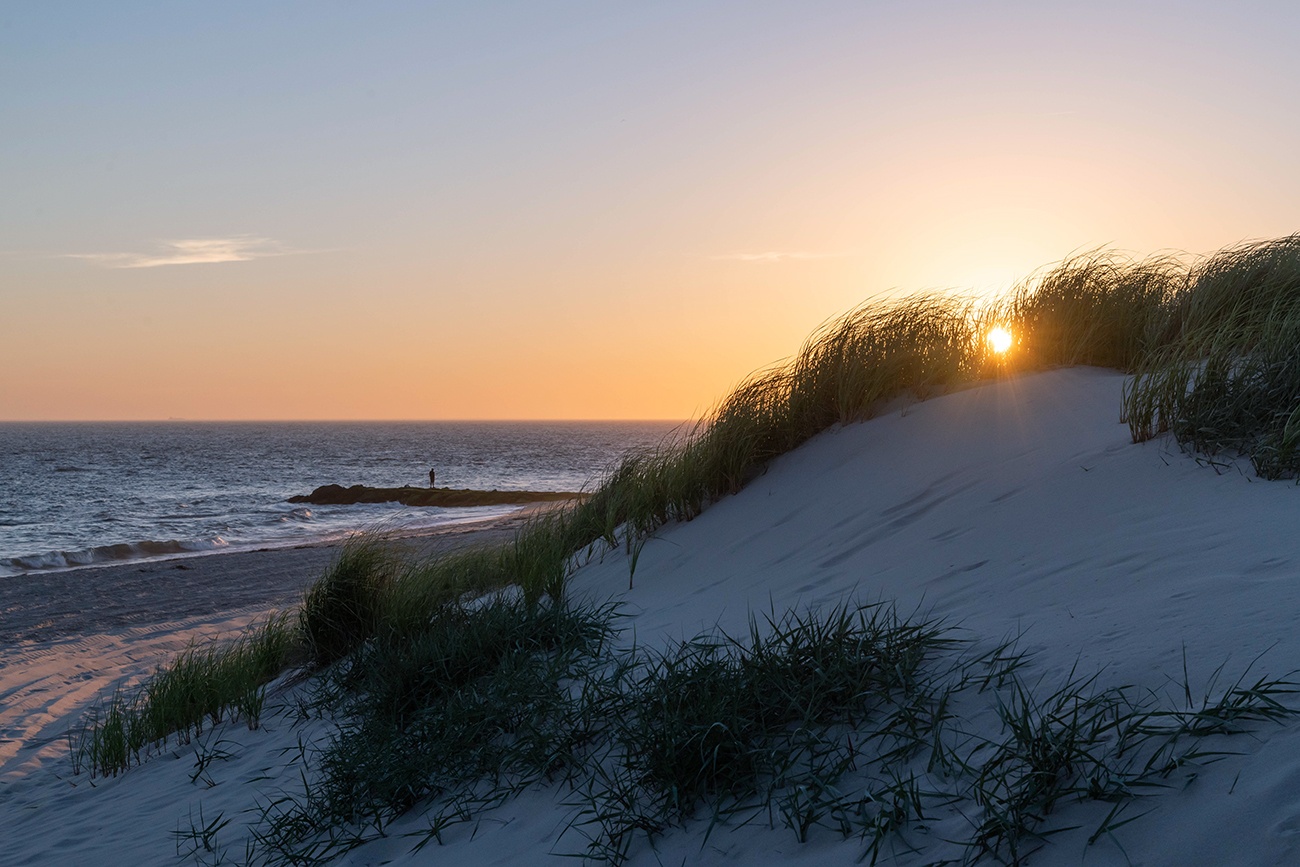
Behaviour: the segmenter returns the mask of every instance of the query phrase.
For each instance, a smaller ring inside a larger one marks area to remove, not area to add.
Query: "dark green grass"
[[[415,811],[425,827],[409,833],[412,850],[441,842],[460,825],[473,824],[527,788],[555,789],[573,812],[554,850],[616,865],[681,826],[786,828],[800,842],[825,834],[851,842],[871,864],[893,852],[924,850],[940,857],[1018,864],[1063,827],[1049,819],[1063,804],[1092,800],[1112,806],[1088,840],[1109,839],[1142,813],[1141,801],[1225,754],[1225,737],[1293,717],[1294,683],[1243,677],[1223,690],[1212,682],[1198,701],[1185,683],[1182,707],[1160,696],[1071,676],[1057,688],[1025,680],[1026,656],[1009,643],[978,653],[941,623],[899,617],[888,605],[842,607],[755,621],[744,638],[718,632],[652,649],[614,649],[612,610],[551,602],[533,605],[510,593],[443,607],[420,641],[370,644],[327,675],[320,708],[340,720],[337,732],[316,754],[304,749],[303,791],[267,802],[253,833],[256,864],[323,863],[369,840],[394,833],[394,820]],[[935,839],[926,828],[944,819],[968,831],[953,839]]]
[[[1176,293],[1166,306],[1165,339],[1144,354],[1124,398],[1125,414],[1137,441],[1169,431],[1187,448],[1213,457],[1221,452],[1249,457],[1259,475],[1266,478],[1293,478],[1300,474],[1300,296],[1300,235],[1279,240],[1247,245],[1222,252],[1189,268],[1184,291]]]
[[[355,650],[378,626],[383,595],[392,583],[398,566],[378,539],[365,537],[344,546],[339,555],[320,578],[308,589],[299,610],[299,631],[315,665],[322,666],[337,661]]]
[[[266,685],[294,660],[295,638],[288,615],[277,616],[252,629],[232,643],[189,647],[133,691],[116,690],[91,709],[84,723],[68,735],[74,770],[86,769],[93,775],[114,775],[143,760],[150,750],[173,737],[182,744],[225,719],[245,721],[250,728],[256,728],[263,713]]]
[[[527,785],[569,773],[599,717],[587,699],[564,684],[590,676],[592,662],[601,658],[611,633],[609,609],[578,609],[560,602],[530,603],[519,594],[502,592],[472,602],[446,601],[418,632],[375,638],[325,675],[318,701],[343,719],[334,737],[313,763],[319,772],[301,798],[283,798],[268,805],[257,839],[271,859],[291,863],[338,854],[384,830],[391,821],[424,800],[443,797],[446,816],[432,819],[431,834],[436,838],[456,814],[477,812]]]
[[[879,605],[834,610],[753,623],[745,641],[721,633],[671,645],[660,652],[638,652],[618,665],[602,741],[593,751],[571,802],[579,809],[570,827],[587,841],[586,856],[617,863],[624,859],[639,836],[652,842],[672,826],[705,809],[711,823],[752,820],[761,815],[778,815],[801,838],[833,808],[831,793],[862,757],[862,745],[875,738],[908,745],[893,755],[905,758],[923,739],[916,724],[937,718],[933,664],[937,655],[954,644],[938,623],[901,621],[891,608]]]

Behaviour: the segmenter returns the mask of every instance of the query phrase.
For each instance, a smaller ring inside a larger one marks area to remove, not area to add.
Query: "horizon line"
[[[688,422],[696,419],[661,417],[616,418],[581,417],[563,418],[367,418],[199,418],[170,417],[166,418],[144,418],[106,419],[86,418],[64,419],[0,419],[0,424],[66,424],[213,423],[231,424],[248,423],[362,423],[370,424],[393,423],[509,423],[648,422]]]

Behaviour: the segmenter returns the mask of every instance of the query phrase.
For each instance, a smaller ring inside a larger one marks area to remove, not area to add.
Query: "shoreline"
[[[348,539],[309,542],[292,547],[231,551],[39,573],[0,581],[0,783],[19,778],[55,753],[63,752],[69,720],[76,720],[113,686],[136,683],[190,645],[236,636],[268,615],[297,606],[305,589],[318,579]],[[544,504],[476,522],[396,532],[384,536],[400,555],[415,558],[508,541],[530,516],[553,505]]]
[[[371,533],[393,538],[437,533],[450,528],[476,526],[515,514],[538,503],[519,502],[463,507],[443,507],[454,514],[437,514],[434,521],[408,520],[411,516],[398,513],[360,521],[354,520],[328,528],[309,529],[299,534],[229,541],[218,539],[219,544],[211,544],[209,540],[140,540],[107,542],[102,544],[89,543],[79,548],[0,557],[0,583],[14,579],[84,570],[132,566],[221,555],[339,544],[359,533]],[[384,503],[367,503],[362,506],[391,505]]]
[[[32,572],[0,580],[0,667],[5,649],[161,623],[242,611],[258,607],[269,610],[297,602],[304,590],[317,579],[350,537],[303,542],[287,546],[202,552],[157,559],[86,565],[66,569]],[[411,557],[429,556],[470,545],[506,542],[529,517],[551,504],[542,504],[484,520],[383,533],[383,538]]]

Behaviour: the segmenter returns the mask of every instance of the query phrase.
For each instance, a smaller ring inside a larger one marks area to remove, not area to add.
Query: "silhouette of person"
[[[435,487],[435,469],[430,468],[429,473],[429,484],[430,488]]]

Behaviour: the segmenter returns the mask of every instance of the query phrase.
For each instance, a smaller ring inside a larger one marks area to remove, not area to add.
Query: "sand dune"
[[[1075,672],[1161,694],[1181,691],[1184,673],[1194,689],[1248,669],[1280,676],[1300,669],[1300,544],[1294,531],[1300,503],[1294,484],[1261,482],[1235,467],[1213,469],[1161,441],[1134,446],[1118,416],[1122,375],[1079,367],[1014,378],[919,403],[866,423],[831,430],[778,461],[741,493],[718,503],[692,522],[665,528],[644,547],[630,590],[627,559],[616,551],[577,570],[570,587],[582,597],[623,600],[627,635],[644,647],[717,627],[742,633],[752,613],[831,606],[847,599],[896,601],[899,608],[945,619],[974,645],[991,645],[1013,635],[1030,654],[1033,679],[1055,684]],[[284,710],[255,731],[228,725],[187,746],[172,746],[119,778],[93,781],[74,775],[56,740],[95,690],[121,674],[137,674],[198,630],[233,627],[252,614],[248,610],[226,619],[182,619],[6,650],[0,685],[6,708],[5,737],[24,742],[0,770],[0,831],[7,864],[168,863],[196,840],[186,833],[220,815],[233,821],[219,837],[231,858],[243,857],[247,810],[299,784],[289,754],[330,732],[327,722],[295,718],[295,686],[276,692]],[[1043,829],[1065,829],[1031,859],[1033,864],[1300,864],[1300,724],[1266,725],[1228,743],[1235,754],[1176,777],[1176,784],[1138,805],[1146,814],[1088,846],[1109,805],[1061,803]],[[562,787],[526,793],[452,833],[411,862],[450,860],[466,865],[563,863],[582,843],[560,832],[573,815]],[[822,832],[800,845],[788,830],[763,823],[713,829],[702,819],[632,851],[632,864],[854,864],[862,852],[861,842]],[[418,811],[390,827],[390,834],[339,859],[342,864],[402,863],[425,823]],[[927,864],[967,830],[964,816],[940,812],[919,837],[922,852],[895,851],[888,863]]]

